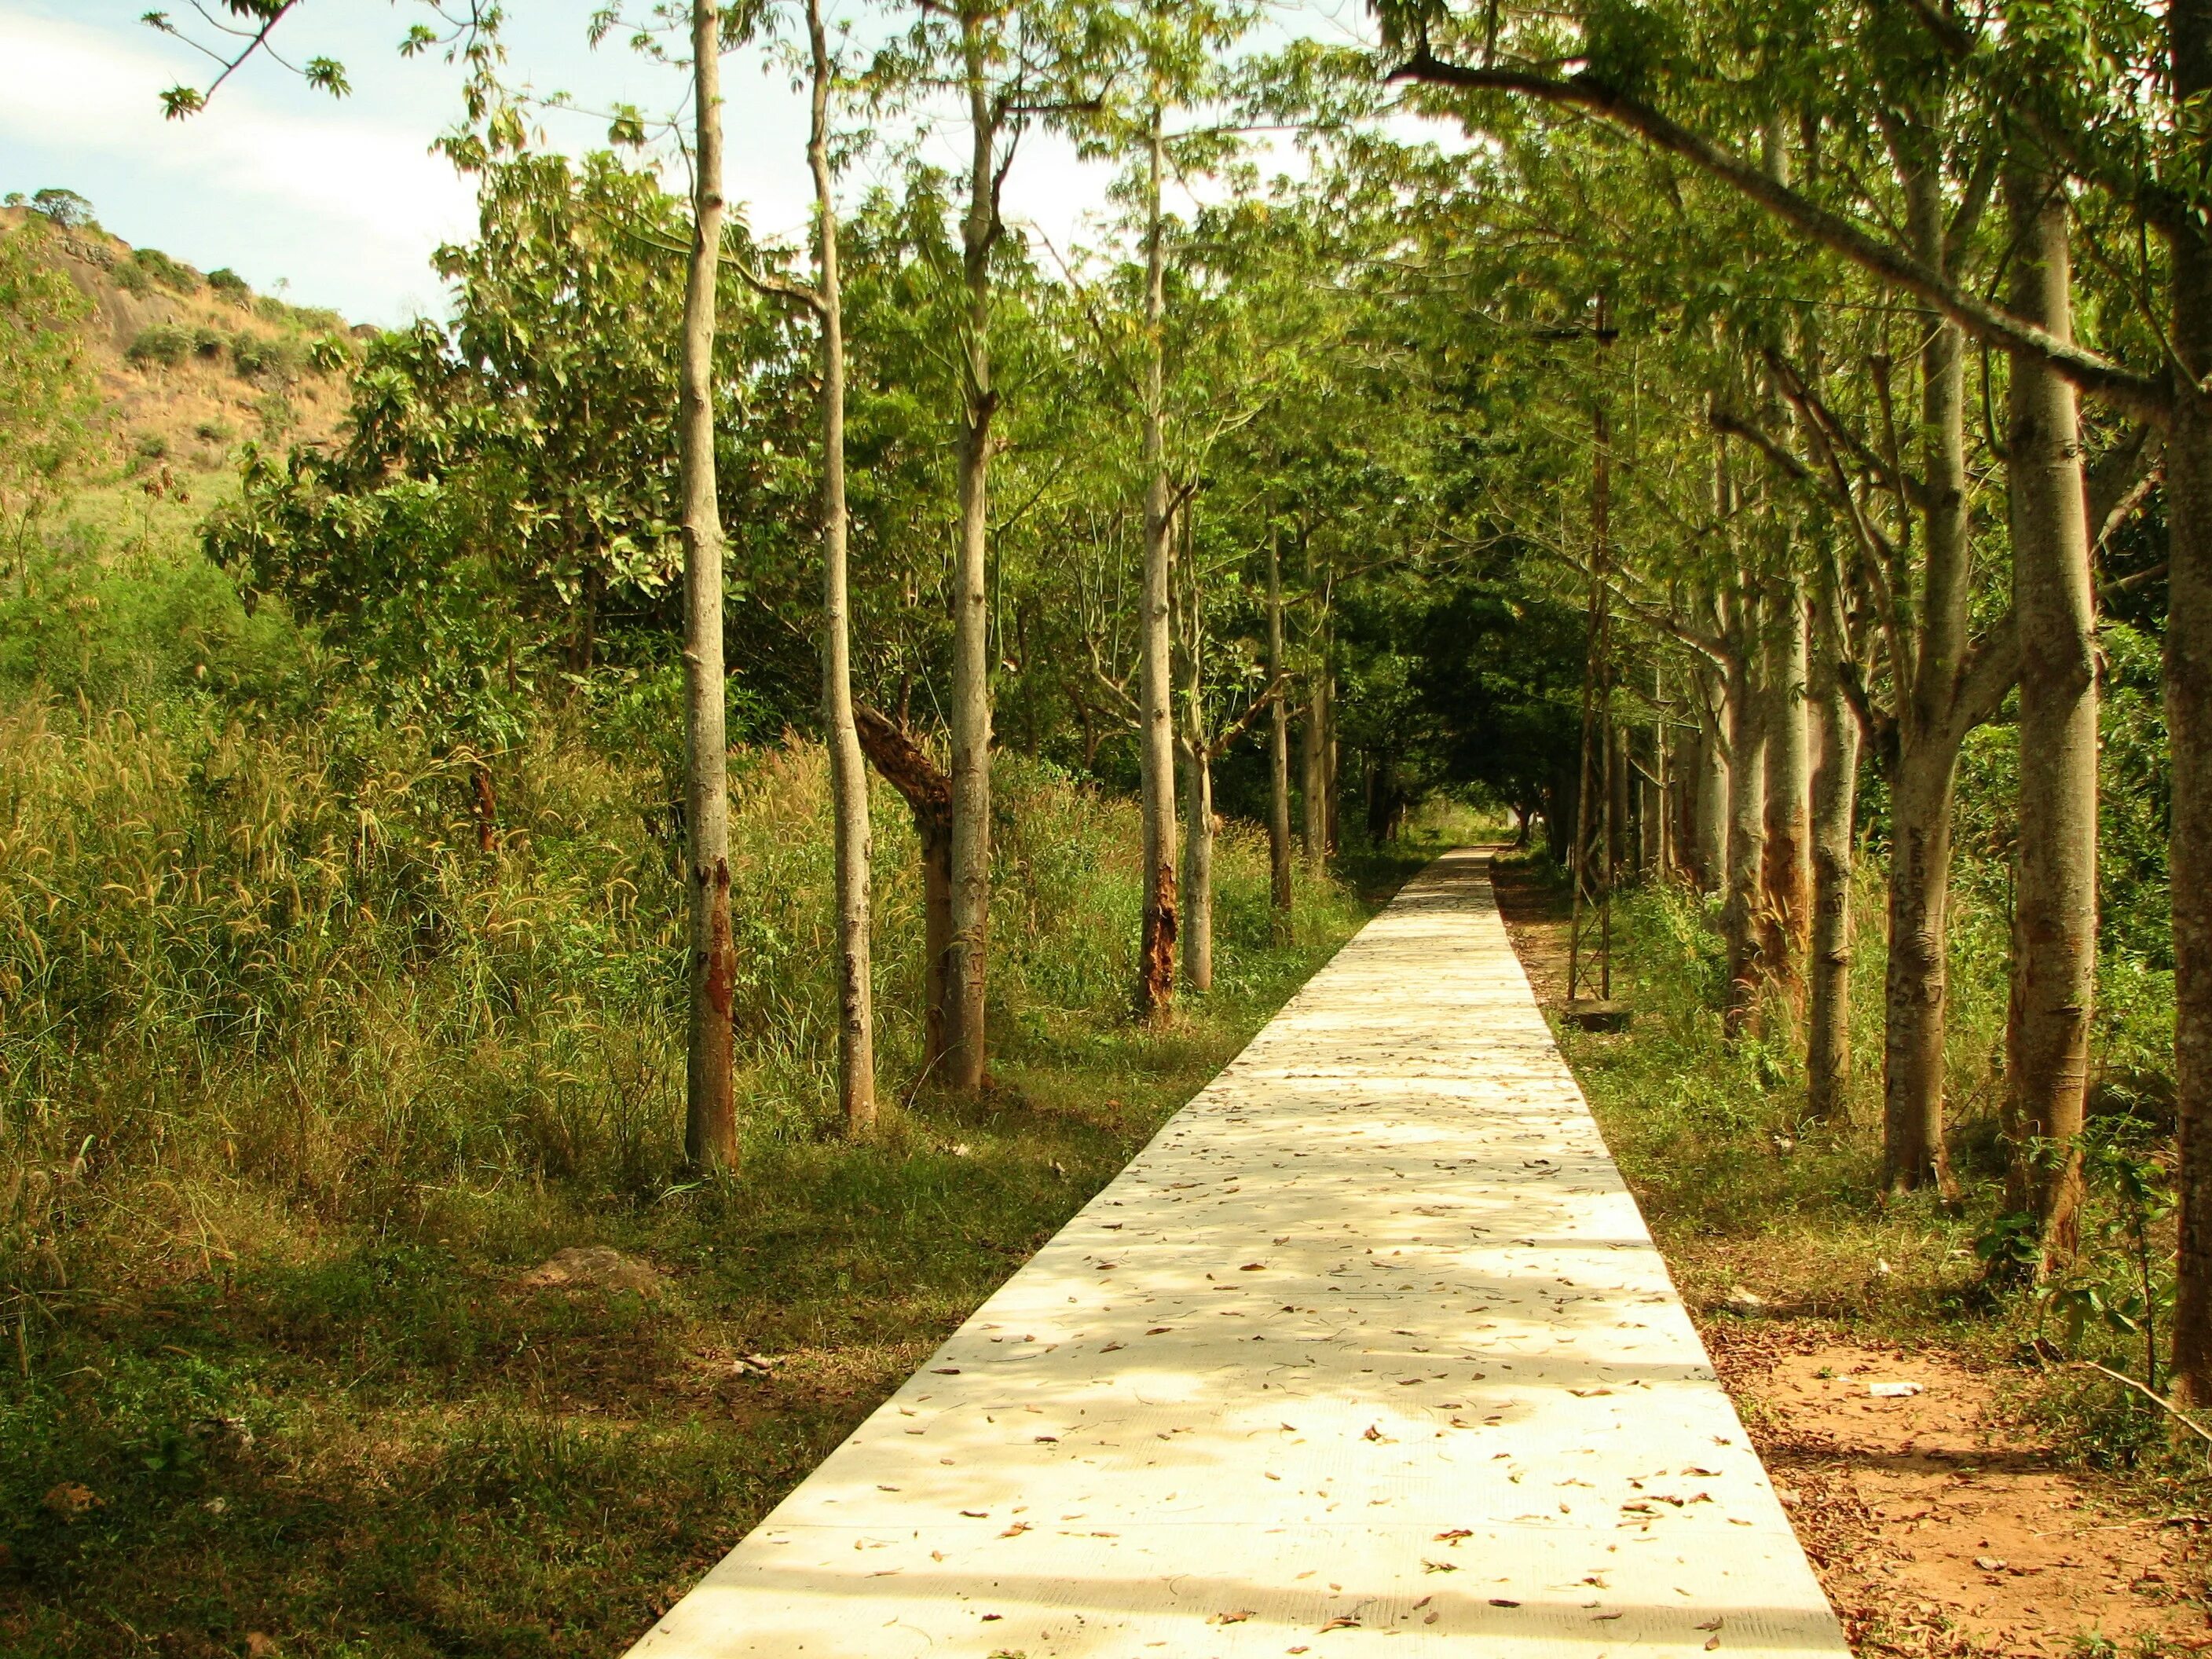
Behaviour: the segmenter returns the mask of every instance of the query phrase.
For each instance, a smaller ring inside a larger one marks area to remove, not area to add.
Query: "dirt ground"
[[[1815,1322],[1692,1310],[1857,1653],[1863,1656],[2081,1655],[2082,1659],[2212,1649],[2202,1588],[2209,1517],[2147,1511],[2130,1488],[2057,1466],[2049,1447],[2002,1408],[1995,1377],[1937,1348],[1905,1349]],[[1540,1004],[1554,1008],[1564,997],[1565,926],[1551,890],[1506,865],[1495,871],[1501,909]],[[1877,1395],[1876,1384],[1915,1385]]]

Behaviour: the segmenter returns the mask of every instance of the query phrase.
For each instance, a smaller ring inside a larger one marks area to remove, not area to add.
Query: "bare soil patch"
[[[2212,1647],[2212,1632],[2201,1603],[2203,1522],[2145,1510],[2140,1494],[2119,1481],[2057,1466],[2050,1448],[2002,1407],[1996,1378],[1941,1350],[1889,1345],[1811,1324],[1709,1320],[1703,1333],[1827,1591],[1860,1654],[1955,1655],[2095,1652],[2110,1644],[2134,1653]],[[1876,1384],[1915,1384],[1911,1395],[1875,1395]]]

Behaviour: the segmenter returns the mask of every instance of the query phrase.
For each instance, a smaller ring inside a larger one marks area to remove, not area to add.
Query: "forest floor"
[[[1774,1266],[1793,1259],[1787,1248],[1766,1250],[1765,1307],[1735,1312],[1718,1298],[1685,1295],[1713,1358],[1792,1516],[1797,1532],[1859,1654],[1957,1656],[2004,1654],[2149,1655],[2212,1648],[2203,1595],[2207,1516],[2173,1513],[2170,1491],[2077,1466],[2023,1407],[2025,1371],[1995,1363],[1971,1341],[1932,1341],[1923,1326],[1791,1316],[1790,1306],[1819,1299],[1825,1287],[1808,1282],[1798,1297],[1775,1294]],[[1540,1005],[1551,1012],[1565,1000],[1568,926],[1563,895],[1526,867],[1502,860],[1492,866],[1501,909]],[[1725,1285],[1746,1241],[1675,1225],[1626,1155],[1621,1160],[1679,1283]],[[1917,1384],[1917,1393],[1875,1396],[1875,1383]],[[1600,1121],[1620,1152],[1626,1140],[1594,1098]],[[1827,1259],[1809,1250],[1801,1256],[1809,1273]]]

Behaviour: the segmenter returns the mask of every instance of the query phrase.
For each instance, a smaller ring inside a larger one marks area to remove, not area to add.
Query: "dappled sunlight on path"
[[[1437,1654],[1844,1653],[1843,1638],[1509,949],[1480,856],[1459,853],[1417,878],[1153,1142],[637,1645],[640,1659],[951,1655],[1048,1656]]]

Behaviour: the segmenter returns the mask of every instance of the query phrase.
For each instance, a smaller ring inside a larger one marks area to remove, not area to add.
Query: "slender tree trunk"
[[[1316,691],[1318,718],[1322,733],[1321,769],[1323,844],[1327,855],[1334,856],[1339,850],[1340,793],[1340,751],[1335,686],[1334,678],[1333,623],[1325,620],[1322,638],[1323,652]]]
[[[959,15],[972,140],[963,246],[967,305],[964,345],[965,407],[957,453],[959,532],[955,585],[951,732],[951,939],[948,968],[946,1078],[956,1090],[980,1091],[987,1078],[988,939],[990,890],[991,729],[988,583],[988,475],[997,396],[993,386],[990,349],[991,255],[1000,228],[996,202],[996,114],[990,94],[984,31],[988,15],[978,3],[967,3]]]
[[[1164,259],[1160,201],[1164,147],[1162,112],[1157,104],[1151,112],[1147,179],[1145,397],[1142,415],[1142,460],[1145,475],[1143,574],[1140,599],[1139,749],[1144,893],[1136,1006],[1142,1018],[1161,1017],[1171,1009],[1178,923],[1170,617],[1171,526],[1163,434],[1164,367],[1163,362]]]
[[[851,687],[848,567],[848,523],[845,471],[845,364],[836,210],[828,148],[829,105],[831,74],[820,0],[806,0],[812,70],[811,118],[808,156],[817,196],[817,295],[821,320],[823,458],[821,512],[823,555],[823,698],[834,817],[836,911],[839,954],[839,1081],[841,1103],[848,1133],[864,1133],[876,1121],[870,927],[872,845],[867,777],[854,717]]]
[[[1947,924],[1956,750],[1929,744],[1900,757],[1892,783],[1885,1039],[1885,1158],[1887,1182],[1893,1188],[1912,1188],[1931,1182],[1948,1190],[1949,1181],[1942,1112],[1948,986]]]
[[[1301,839],[1310,872],[1317,877],[1325,868],[1328,851],[1327,743],[1328,661],[1325,633],[1322,620],[1316,617],[1310,626],[1307,692],[1300,728]],[[1305,572],[1310,595],[1317,595],[1310,542],[1305,541]]]
[[[949,1045],[949,985],[954,926],[951,903],[952,781],[902,725],[865,704],[854,704],[857,736],[871,763],[906,799],[916,829],[923,873],[925,932],[925,1008],[923,1075],[933,1075],[946,1060]]]
[[[711,0],[693,0],[691,21],[695,72],[695,227],[684,310],[679,426],[684,562],[687,873],[690,890],[690,984],[686,1104],[686,1152],[695,1168],[729,1169],[738,1162],[733,1084],[734,947],[730,919],[721,527],[717,495],[712,392],[719,262],[726,209],[722,191],[722,133],[719,76],[720,8]]]
[[[1184,504],[1182,523],[1184,606],[1182,621],[1183,686],[1181,698],[1182,733],[1178,747],[1183,768],[1183,798],[1187,818],[1182,851],[1181,939],[1183,975],[1190,989],[1201,993],[1211,991],[1213,979],[1212,866],[1214,850],[1212,760],[1203,703],[1203,609],[1195,558],[1194,497]]]
[[[1728,829],[1731,820],[1731,775],[1726,738],[1730,723],[1724,678],[1715,670],[1699,669],[1697,702],[1699,731],[1692,840],[1694,871],[1698,885],[1706,893],[1721,892],[1725,888]]]
[[[2165,489],[2171,561],[2164,686],[2172,771],[2169,853],[2177,1000],[2175,1058],[2179,1126],[2177,1178],[2180,1217],[2172,1364],[2177,1390],[2190,1402],[2212,1405],[2212,404],[2185,382],[2178,387],[2167,439]],[[2212,235],[2192,217],[2179,217],[2170,232],[2170,342],[2187,379],[2201,382],[2212,370]],[[2170,0],[2167,11],[2173,97],[2185,106],[2197,106],[2212,87],[2212,0]],[[2192,128],[2187,160],[2193,169],[2205,166],[2206,141]]]
[[[1739,627],[1735,654],[1728,665],[1727,712],[1730,782],[1723,915],[1729,982],[1724,1015],[1727,1030],[1733,1036],[1745,1031],[1756,1011],[1763,978],[1758,921],[1766,764],[1765,702],[1757,681],[1759,656],[1755,612]],[[1740,601],[1747,610],[1755,604],[1747,589]]]
[[[1818,716],[1817,763],[1813,777],[1813,886],[1811,933],[1808,957],[1808,1107],[1809,1116],[1824,1121],[1840,1116],[1846,1104],[1851,1066],[1850,1011],[1856,791],[1859,752],[1857,721],[1844,695],[1837,643],[1826,626],[1817,631],[1810,690]]]
[[[1948,1009],[1948,910],[1955,773],[1960,741],[1959,697],[1968,639],[1972,570],[1965,449],[1965,338],[1955,325],[1930,313],[1924,319],[1921,423],[1924,539],[1920,612],[1899,714],[1897,764],[1892,783],[1892,849],[1885,1018],[1885,1174],[1893,1190],[1933,1182],[1948,1197],[1954,1194],[1943,1133],[1944,1044]],[[1944,256],[1947,206],[1936,167],[1901,161],[1910,225],[1919,255],[1940,266]]]
[[[1796,1007],[1802,1007],[1804,995],[1803,963],[1809,940],[1812,904],[1812,840],[1809,825],[1810,760],[1807,620],[1802,583],[1792,577],[1776,585],[1766,635],[1767,736],[1762,857],[1761,957],[1765,977]]]
[[[1270,892],[1278,941],[1286,944],[1293,902],[1292,886],[1289,771],[1289,700],[1285,673],[1279,538],[1270,537],[1267,592],[1268,672],[1273,690],[1269,715],[1269,801]]]
[[[2043,363],[2023,356],[2010,364],[2008,475],[2012,526],[2014,608],[2020,643],[2018,847],[2007,1045],[2008,1207],[2038,1218],[2047,1266],[2069,1259],[2077,1246],[2082,1129],[2095,960],[2098,706],[2089,544],[2074,388]],[[2051,180],[2031,171],[2012,171],[2004,183],[2012,225],[2013,310],[2062,338],[2070,338],[2070,273],[2065,202]]]

